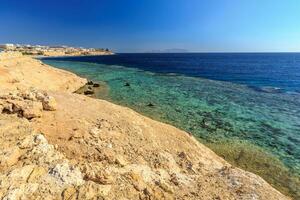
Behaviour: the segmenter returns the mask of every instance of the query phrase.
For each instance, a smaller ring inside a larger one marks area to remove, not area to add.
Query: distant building
[[[15,47],[15,45],[13,44],[7,43],[9,44],[4,44],[0,45],[0,48],[8,49],[11,50],[9,49],[14,49]]]
[[[14,47],[16,45],[12,44],[5,44],[6,47]]]

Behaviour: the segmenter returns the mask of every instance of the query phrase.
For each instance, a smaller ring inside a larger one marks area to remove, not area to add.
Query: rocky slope
[[[0,113],[0,199],[153,199],[289,199],[274,189],[260,177],[232,166],[196,140],[190,135],[171,126],[147,118],[127,108],[115,105],[106,101],[94,99],[81,95],[71,93],[86,81],[70,73],[54,69],[28,57],[10,57],[5,54],[5,60],[0,59],[0,73],[4,70],[6,74],[0,74]],[[32,71],[33,80],[27,80],[28,76]],[[37,76],[36,70],[41,71],[42,76]],[[33,63],[35,67],[29,67],[29,63]],[[19,81],[11,82],[16,77]],[[19,63],[17,67],[11,63]]]

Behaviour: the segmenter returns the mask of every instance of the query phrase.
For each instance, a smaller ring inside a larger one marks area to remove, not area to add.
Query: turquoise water
[[[259,174],[282,191],[299,199],[300,157],[300,93],[276,93],[258,92],[245,85],[174,74],[154,73],[133,68],[128,68],[120,66],[67,61],[43,60],[47,64],[71,71],[93,80],[105,83],[109,90],[108,94],[97,94],[102,98],[131,108],[150,117],[173,125],[193,134],[217,153],[236,165]],[[129,87],[123,85],[127,82],[131,83]],[[154,106],[147,106],[151,102]]]

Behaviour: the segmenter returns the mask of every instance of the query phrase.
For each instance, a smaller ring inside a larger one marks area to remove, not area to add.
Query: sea
[[[52,66],[70,71],[99,83],[105,90],[97,94],[97,98],[104,99],[120,105],[128,107],[151,118],[173,125],[190,133],[230,163],[243,169],[250,171],[259,175],[280,191],[291,196],[296,199],[300,199],[300,53],[122,53],[113,55],[101,56],[42,58],[43,62]]]

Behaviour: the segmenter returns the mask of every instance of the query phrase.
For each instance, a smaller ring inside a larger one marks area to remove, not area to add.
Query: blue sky
[[[59,0],[0,0],[0,43],[60,44],[90,47],[106,47],[118,52],[142,52],[154,50],[173,49],[186,49],[190,51],[205,52],[227,52],[300,51],[300,0],[294,0]]]

